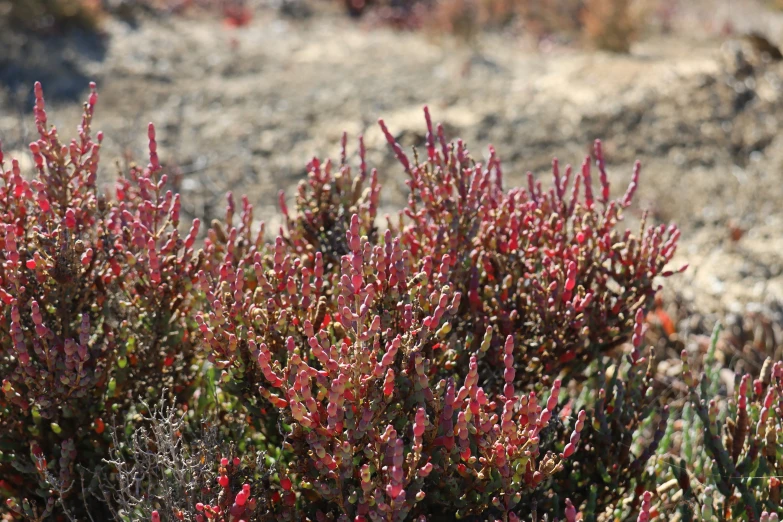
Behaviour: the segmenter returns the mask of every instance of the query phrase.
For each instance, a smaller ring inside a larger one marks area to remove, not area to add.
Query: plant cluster
[[[194,356],[193,331],[187,320],[193,301],[189,288],[201,261],[194,253],[197,223],[183,239],[179,232],[180,197],[165,189],[166,177],[158,163],[154,127],[149,127],[150,163],[146,168],[134,167],[116,182],[115,199],[105,197],[97,180],[102,132],[93,136],[91,128],[97,93],[93,84],[76,140],[64,143],[48,122],[41,85],[36,83],[34,112],[38,139],[29,145],[36,169],[33,178],[23,177],[17,160],[6,163],[0,152],[2,228],[0,232],[0,333],[0,372],[4,399],[0,403],[0,473],[4,492],[14,497],[47,499],[43,505],[20,504],[12,509],[37,520],[49,517],[56,504],[66,512],[78,496],[79,472],[100,465],[110,441],[104,427],[112,414],[128,411],[140,395],[158,398],[166,387],[172,397],[188,395],[194,375],[190,366]]]
[[[660,457],[654,467],[658,480],[658,508],[664,511],[678,514],[682,520],[778,520],[781,513],[780,481],[781,469],[780,447],[783,440],[783,407],[781,389],[783,382],[783,366],[769,357],[762,364],[755,380],[750,373],[736,373],[734,382],[721,378],[721,369],[719,344],[730,345],[748,333],[740,329],[721,336],[721,327],[717,324],[704,357],[695,357],[686,348],[681,351],[681,384],[686,390],[676,424],[669,423],[661,443]],[[749,325],[760,317],[755,313],[745,318]]]
[[[0,490],[5,518],[222,521],[583,520],[652,520],[679,512],[682,519],[775,520],[780,510],[781,365],[769,359],[756,382],[741,377],[733,400],[720,400],[714,347],[704,362],[708,377],[698,388],[686,364],[682,373],[685,391],[673,400],[656,371],[661,358],[645,346],[647,324],[656,312],[658,279],[668,277],[680,232],[673,226],[641,224],[638,234],[621,227],[639,183],[640,164],[622,195],[613,198],[600,141],[577,170],[554,161],[548,188],[529,173],[527,187],[506,189],[497,152],[477,161],[462,141],[448,142],[425,108],[426,137],[421,149],[406,155],[382,120],[379,125],[408,180],[409,200],[396,218],[379,219],[380,175],[367,165],[363,141],[359,139],[357,168],[350,165],[345,135],[339,162],[311,160],[290,212],[283,194],[279,195],[284,224],[270,242],[254,219],[251,202],[228,195],[225,217],[205,225],[179,222],[180,198],[170,190],[158,156],[155,128],[148,127],[149,164],[119,173],[110,198],[98,180],[101,134],[90,131],[98,93],[92,88],[77,139],[63,144],[47,120],[41,85],[35,85],[37,140],[30,145],[36,171],[27,176],[0,155],[2,222],[0,230],[0,370]],[[693,453],[703,443],[709,457]]]
[[[524,34],[539,40],[555,38],[567,42],[581,41],[596,48],[613,52],[627,53],[640,35],[643,22],[638,2],[627,0],[555,0],[547,2],[531,0],[345,0],[346,9],[349,14],[356,17],[368,13],[371,18],[399,28],[412,29],[424,29],[433,33],[446,33],[471,42],[480,30],[516,27]]]

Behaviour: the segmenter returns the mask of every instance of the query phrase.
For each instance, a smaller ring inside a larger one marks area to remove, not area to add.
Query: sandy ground
[[[703,312],[742,308],[746,303],[783,301],[783,137],[778,133],[783,117],[783,63],[764,60],[745,41],[730,38],[656,37],[643,40],[628,57],[562,48],[541,54],[504,35],[482,35],[472,48],[453,41],[363,26],[331,13],[296,21],[264,10],[246,28],[228,29],[215,20],[172,17],[146,20],[135,26],[107,19],[102,37],[81,35],[10,45],[0,61],[0,136],[7,154],[31,162],[25,146],[32,139],[31,84],[40,77],[49,96],[48,113],[66,137],[72,134],[89,79],[98,81],[100,97],[95,126],[107,134],[102,158],[107,179],[113,175],[111,160],[129,153],[144,159],[146,122],[156,122],[162,159],[185,173],[183,201],[191,216],[210,217],[221,213],[224,191],[246,192],[274,231],[277,190],[292,194],[310,157],[338,157],[340,133],[365,134],[371,164],[379,168],[385,185],[383,205],[391,213],[404,201],[404,175],[383,142],[375,121],[382,116],[404,146],[421,144],[425,135],[421,107],[427,104],[452,137],[463,137],[478,157],[493,143],[504,161],[508,183],[520,182],[528,169],[548,181],[551,157],[579,164],[594,139],[603,138],[613,183],[623,192],[637,157],[644,165],[638,208],[649,208],[657,221],[677,221],[684,231],[677,263],[690,263],[690,270],[668,284]],[[769,28],[782,26],[777,17],[762,18]]]

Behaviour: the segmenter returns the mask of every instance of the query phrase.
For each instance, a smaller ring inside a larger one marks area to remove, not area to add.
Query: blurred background
[[[160,154],[181,193],[187,215],[209,220],[222,213],[226,190],[247,194],[272,233],[277,232],[277,191],[283,188],[290,199],[312,156],[338,158],[343,130],[352,138],[365,134],[370,165],[378,167],[384,184],[383,206],[390,214],[403,204],[406,178],[382,139],[375,122],[381,116],[404,147],[423,144],[425,133],[422,105],[428,104],[435,119],[444,123],[449,138],[464,138],[477,159],[485,156],[490,143],[498,149],[509,185],[521,182],[529,169],[547,184],[552,156],[564,163],[580,163],[596,138],[602,138],[616,191],[624,191],[637,158],[643,163],[639,205],[657,222],[677,222],[684,231],[677,262],[691,264],[686,273],[668,281],[680,303],[705,315],[762,306],[778,311],[783,300],[783,136],[778,132],[783,118],[783,0],[0,0],[0,137],[6,154],[32,167],[27,145],[34,137],[32,82],[43,81],[50,121],[55,122],[66,140],[74,136],[90,80],[97,82],[100,95],[95,127],[106,133],[102,154],[104,179],[111,182],[115,162],[145,161],[147,121],[156,122]],[[356,140],[349,140],[349,153],[356,155]]]

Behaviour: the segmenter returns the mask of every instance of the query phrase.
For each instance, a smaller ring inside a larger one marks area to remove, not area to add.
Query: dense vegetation
[[[36,84],[34,113],[38,139],[29,145],[35,171],[23,172],[18,161],[0,156],[0,376],[0,487],[4,516],[11,520],[337,520],[344,521],[463,520],[778,520],[783,468],[783,363],[767,357],[758,375],[738,375],[730,397],[718,378],[717,333],[705,354],[684,350],[676,380],[657,371],[661,358],[648,344],[669,350],[675,327],[655,299],[660,279],[675,275],[669,267],[680,234],[676,227],[642,222],[637,233],[622,227],[640,179],[639,163],[622,195],[613,197],[600,142],[577,170],[554,161],[548,189],[530,173],[526,188],[505,188],[500,158],[493,148],[482,162],[460,141],[448,142],[425,108],[426,138],[420,150],[405,153],[383,121],[379,123],[410,187],[408,202],[396,219],[379,220],[379,174],[367,165],[362,138],[352,167],[345,136],[338,162],[311,160],[290,212],[280,195],[284,226],[269,242],[247,198],[228,196],[225,218],[207,225],[180,222],[180,196],[173,193],[158,156],[155,127],[149,124],[149,163],[119,173],[110,196],[99,168],[102,134],[91,131],[98,94],[93,84],[76,138],[65,143],[48,122],[42,88]]]

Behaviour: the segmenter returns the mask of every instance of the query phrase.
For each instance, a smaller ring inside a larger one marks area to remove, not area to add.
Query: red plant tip
[[[157,510],[153,510],[151,514],[151,522],[160,522],[160,516]]]
[[[642,496],[642,502],[640,508],[640,512],[636,522],[648,522],[650,519],[650,514],[652,495],[651,491],[645,491]]]
[[[247,495],[244,491],[240,491],[236,496],[235,499],[235,503],[240,506],[244,506],[247,501]]]
[[[563,453],[561,454],[561,458],[568,458],[573,455],[576,449],[575,445],[569,442],[565,447]]]
[[[86,267],[87,266],[91,263],[94,252],[92,248],[88,248],[82,255],[80,259],[82,265]]]
[[[148,125],[148,139],[152,141],[156,139],[156,133],[154,123],[150,122]]]
[[[281,487],[286,491],[290,491],[292,487],[292,481],[287,477],[282,477],[280,481]]]
[[[403,166],[407,172],[410,172],[410,164],[409,160],[398,143],[388,129],[383,119],[379,119],[378,123],[388,143],[392,148],[398,160]]]
[[[217,480],[219,485],[224,488],[227,488],[229,484],[229,480],[227,476],[225,475],[220,475]]]
[[[70,208],[66,210],[65,225],[67,228],[72,230],[76,228],[76,218],[74,210]]]
[[[577,516],[576,510],[572,503],[570,499],[566,499],[566,505],[565,516],[567,522],[576,522],[576,514]]]
[[[285,199],[285,193],[282,189],[278,193],[278,201],[280,209],[284,216],[287,218],[289,217],[288,207],[287,207]]]
[[[415,421],[413,427],[414,436],[418,438],[422,437],[425,431],[426,415],[424,408],[419,408],[416,414]]]
[[[577,267],[576,262],[572,261],[569,263],[566,282],[566,290],[569,291],[573,290],[576,284]]]
[[[228,466],[229,461],[228,458],[224,457],[222,457],[220,463],[222,467],[224,467]]]
[[[433,128],[431,117],[428,106],[425,105],[423,108],[427,128],[426,143],[429,161],[433,161],[435,158],[435,134]]]

